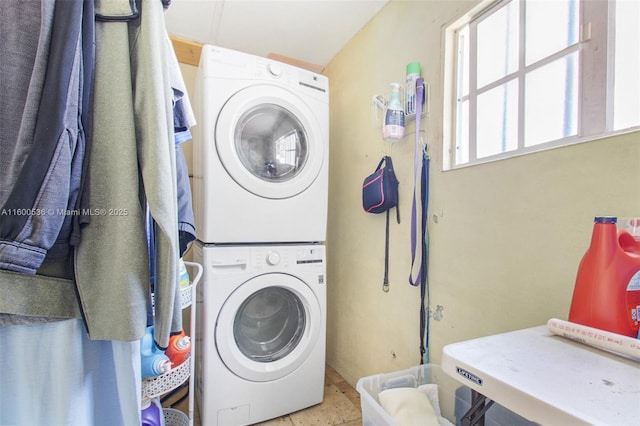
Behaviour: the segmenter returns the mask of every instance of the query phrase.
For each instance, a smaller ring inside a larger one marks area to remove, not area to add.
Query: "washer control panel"
[[[284,246],[274,246],[272,247],[251,247],[251,262],[254,269],[268,269],[277,267],[279,269],[287,269],[291,267],[309,265],[325,265],[324,246],[294,246],[290,247]]]

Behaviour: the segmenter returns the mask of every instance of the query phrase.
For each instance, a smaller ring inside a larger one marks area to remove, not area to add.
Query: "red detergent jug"
[[[168,356],[172,363],[172,367],[174,368],[183,363],[190,354],[191,348],[190,337],[185,335],[184,330],[180,334],[171,336],[170,338],[169,345],[165,352],[166,355]]]
[[[569,321],[631,337],[637,337],[640,318],[640,241],[636,241],[627,231],[616,228],[616,217],[596,217],[590,246],[581,261],[579,266],[569,314]]]

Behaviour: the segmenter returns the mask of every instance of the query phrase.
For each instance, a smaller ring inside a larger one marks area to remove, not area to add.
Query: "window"
[[[640,2],[633,0],[589,1],[585,0],[502,0],[481,3],[477,8],[447,28],[446,33],[447,50],[445,64],[445,169],[492,160],[611,135],[620,132],[640,129]]]

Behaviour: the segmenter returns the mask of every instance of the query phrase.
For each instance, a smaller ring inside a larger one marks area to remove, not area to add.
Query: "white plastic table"
[[[498,403],[531,421],[544,425],[576,425],[580,424],[630,426],[640,425],[640,363],[629,358],[587,346],[553,334],[544,326],[532,328],[460,342],[444,346],[441,367],[448,374],[488,399]]]

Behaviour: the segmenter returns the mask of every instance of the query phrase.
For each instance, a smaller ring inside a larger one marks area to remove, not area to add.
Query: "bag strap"
[[[384,273],[383,286],[382,288],[383,292],[388,292],[389,290],[388,266],[389,262],[389,230],[390,214],[388,209],[386,212],[385,241],[385,250],[384,269]],[[395,176],[395,173],[391,157],[386,156],[381,160],[385,162],[385,167],[389,167],[393,172]],[[396,205],[396,211],[398,211],[398,205]],[[399,212],[398,215],[398,224],[399,222]]]
[[[422,186],[421,195],[423,208],[422,223],[422,251],[421,262],[423,266],[423,273],[421,279],[420,329],[420,345],[421,363],[429,363],[428,347],[429,337],[429,317],[426,306],[429,306],[428,264],[429,246],[429,237],[427,225],[427,219],[429,192],[429,157],[426,152],[423,153]]]
[[[420,160],[422,152],[420,140],[420,120],[422,113],[422,101],[424,94],[424,79],[418,78],[416,84],[416,103],[415,136],[414,167],[414,187],[412,204],[411,227],[411,254],[412,258],[409,279],[409,283],[413,286],[417,286],[422,282],[423,266],[421,260],[415,281],[413,276],[414,266],[416,262],[417,242],[417,191],[419,190],[418,171],[420,168]],[[422,208],[422,215],[424,216],[428,213]]]
[[[383,161],[387,162],[386,163],[386,167],[393,171],[394,178],[395,176],[395,171],[392,160],[390,156],[385,156],[381,161],[379,168]],[[397,204],[395,205],[396,213],[396,219],[398,224],[402,223],[401,222],[400,220],[399,199],[399,194],[400,190],[396,191],[397,200]],[[397,176],[396,179],[395,177],[397,185]]]
[[[428,273],[427,274],[428,262],[429,239],[427,225],[429,189],[429,158],[426,148],[422,149],[420,141],[420,121],[424,96],[424,80],[420,77],[416,83],[416,132],[414,162],[414,189],[412,209],[411,238],[411,245],[412,259],[409,283],[414,286],[420,285],[420,364],[429,362],[428,346],[429,338],[429,316],[427,310],[429,302]],[[417,193],[420,189],[421,210],[420,231],[420,257],[418,273],[414,281],[413,275],[414,265],[416,259],[418,226],[417,221]],[[422,158],[421,178],[418,183],[417,177],[420,157]]]
[[[387,292],[389,291],[388,266],[389,262],[389,209],[386,212],[386,220],[385,243],[385,248],[384,271],[384,275],[382,291]]]

